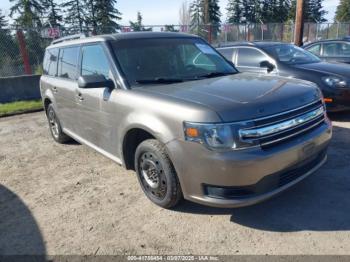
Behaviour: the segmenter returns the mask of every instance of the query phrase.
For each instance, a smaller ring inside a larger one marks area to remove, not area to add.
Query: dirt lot
[[[0,119],[0,254],[205,254],[350,254],[350,114],[333,115],[334,125],[334,138],[330,147],[328,163],[318,172],[287,192],[267,202],[251,207],[236,209],[216,209],[185,202],[175,211],[164,210],[154,205],[143,195],[133,172],[128,172],[113,162],[85,146],[74,143],[67,145],[58,145],[50,138],[44,113],[40,112],[31,114]]]

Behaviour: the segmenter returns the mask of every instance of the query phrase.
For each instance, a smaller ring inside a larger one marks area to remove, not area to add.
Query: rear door
[[[332,62],[337,62],[350,63],[350,43],[344,42],[324,42],[321,55],[321,59],[325,61]]]
[[[77,69],[80,46],[72,46],[60,48],[59,54],[58,63],[57,77],[55,81],[55,91],[56,101],[58,109],[59,118],[62,126],[72,132],[76,133],[79,128],[77,121],[78,116],[77,113],[76,94],[76,90],[78,87],[77,81],[78,71]]]
[[[45,90],[49,89],[51,90],[54,97],[56,100],[56,92],[55,79],[57,75],[57,66],[59,49],[57,48],[51,48],[46,50],[44,59],[43,64],[43,74],[40,81],[42,95]],[[56,104],[53,105],[56,106]]]
[[[219,48],[218,50],[225,58],[233,63],[235,63],[235,57],[236,49],[231,47],[227,47],[225,48]]]

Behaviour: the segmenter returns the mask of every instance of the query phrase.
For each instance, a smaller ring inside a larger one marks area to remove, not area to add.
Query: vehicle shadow
[[[325,231],[350,230],[350,211],[349,213],[350,202],[350,128],[345,128],[334,126],[334,136],[328,152],[328,161],[320,170],[292,188],[276,197],[265,202],[252,206],[234,209],[226,209],[212,208],[198,205],[187,202],[180,206],[176,211],[201,214],[231,214],[230,221],[244,226],[261,230],[281,232],[289,232],[306,230]]]
[[[46,261],[45,254],[46,256],[46,249],[42,235],[35,219],[28,208],[18,196],[2,185],[0,185],[0,256],[17,255],[35,255],[35,261]]]

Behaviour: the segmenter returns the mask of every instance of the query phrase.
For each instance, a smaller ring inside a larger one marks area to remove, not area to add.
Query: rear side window
[[[43,71],[44,75],[56,76],[57,72],[58,50],[59,51],[57,48],[51,48],[53,49],[48,49],[46,50],[43,65]]]
[[[325,43],[327,44],[323,44],[323,56],[336,56],[338,55],[338,51],[339,43]]]
[[[58,72],[58,76],[64,78],[75,80],[77,75],[77,66],[79,51],[79,47],[66,47],[68,48],[64,48],[60,49],[59,55]]]
[[[109,79],[110,67],[108,61],[108,60],[103,49],[101,45],[91,45],[87,46],[83,46],[82,49],[82,53],[81,74],[82,76],[93,75],[102,75],[106,77],[106,79]]]
[[[316,55],[320,55],[320,51],[321,47],[320,49],[321,45],[319,44],[317,44],[312,46],[308,48],[307,47],[307,51],[308,51]]]
[[[255,49],[249,48],[241,48],[238,50],[238,54],[237,65],[239,66],[256,67],[260,67],[260,63],[265,60],[268,60],[268,57],[261,52]]]
[[[224,57],[230,61],[234,62],[233,61],[233,57],[234,49],[232,48],[227,48],[223,49],[220,49],[218,50]]]
[[[339,52],[341,56],[345,56],[350,57],[350,44],[348,43],[341,43],[340,45]]]

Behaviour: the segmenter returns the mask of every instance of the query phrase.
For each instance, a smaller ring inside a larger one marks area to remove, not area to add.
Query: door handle
[[[52,89],[54,93],[57,93],[58,92],[57,87],[53,86]]]

